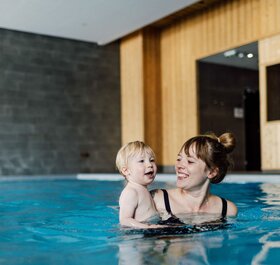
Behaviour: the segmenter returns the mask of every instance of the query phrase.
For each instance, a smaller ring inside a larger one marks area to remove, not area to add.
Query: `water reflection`
[[[265,183],[264,183],[260,185],[260,188],[261,190],[264,194],[264,196],[260,198],[265,204],[270,205],[276,205],[280,206],[280,186],[279,184]]]
[[[259,239],[259,242],[262,243],[262,247],[259,253],[256,255],[255,256],[252,261],[252,265],[267,264],[267,259],[269,255],[269,251],[270,252],[274,249],[278,249],[280,248],[280,244],[279,237],[280,231],[278,228],[278,230],[271,232],[269,232],[263,236]]]
[[[199,234],[192,234],[194,235],[180,236],[162,236],[150,238],[135,238],[131,240],[124,240],[119,243],[119,265],[128,265],[133,264],[135,265],[150,264],[211,264],[208,259],[207,251],[211,248],[222,248],[224,239],[224,237],[222,236],[207,238],[204,237]]]
[[[264,183],[259,186],[263,193],[263,195],[260,199],[264,204],[268,206],[262,209],[263,211],[268,212],[268,215],[264,217],[270,222],[268,228],[268,232],[261,237],[258,242],[262,244],[261,250],[254,257],[252,261],[252,265],[256,265],[263,264],[268,262],[269,254],[271,252],[275,249],[280,249],[280,240],[279,236],[280,234],[280,230],[278,227],[277,222],[274,228],[275,224],[272,222],[275,221],[280,220],[280,184]]]
[[[225,229],[218,229],[214,231],[203,232],[175,235],[163,235],[159,236],[155,235],[149,236],[141,234],[125,235],[122,234],[121,240],[117,243],[119,252],[118,256],[120,265],[137,264],[135,265],[150,264],[223,264],[279,264],[280,253],[280,184],[266,183],[264,184],[258,184],[242,186],[242,190],[244,197],[239,195],[238,202],[240,212],[237,219],[228,219],[228,223],[234,225]]]

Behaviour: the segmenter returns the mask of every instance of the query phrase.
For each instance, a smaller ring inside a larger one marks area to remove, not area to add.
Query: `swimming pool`
[[[269,183],[260,183],[256,182],[248,183],[226,183],[213,186],[213,192],[235,202],[240,210],[237,218],[228,220],[230,226],[213,231],[192,233],[184,235],[145,236],[139,231],[135,233],[128,233],[121,230],[118,224],[118,198],[124,183],[117,177],[108,177],[109,181],[91,180],[83,180],[65,176],[64,178],[2,178],[0,182],[0,264],[68,264],[185,264],[278,264],[280,259],[280,184],[279,176]],[[174,182],[163,182],[164,177],[159,177],[152,187],[170,188],[174,186]]]

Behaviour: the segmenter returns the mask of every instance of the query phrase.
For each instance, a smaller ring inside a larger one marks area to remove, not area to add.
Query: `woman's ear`
[[[212,179],[217,176],[219,172],[219,168],[218,167],[214,167],[216,168],[210,169],[210,170],[207,177],[210,179]]]

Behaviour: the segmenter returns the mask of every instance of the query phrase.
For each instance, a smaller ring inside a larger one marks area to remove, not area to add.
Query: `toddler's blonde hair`
[[[119,172],[123,175],[122,173],[122,169],[127,166],[129,159],[133,158],[136,155],[146,153],[155,158],[155,155],[151,147],[143,142],[141,141],[132,141],[134,142],[130,142],[125,145],[121,147],[117,154],[116,159],[116,166]]]

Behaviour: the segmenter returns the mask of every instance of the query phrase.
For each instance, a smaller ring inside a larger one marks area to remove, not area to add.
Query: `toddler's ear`
[[[123,167],[121,170],[121,172],[123,176],[127,176],[129,172],[129,169],[127,167]]]

